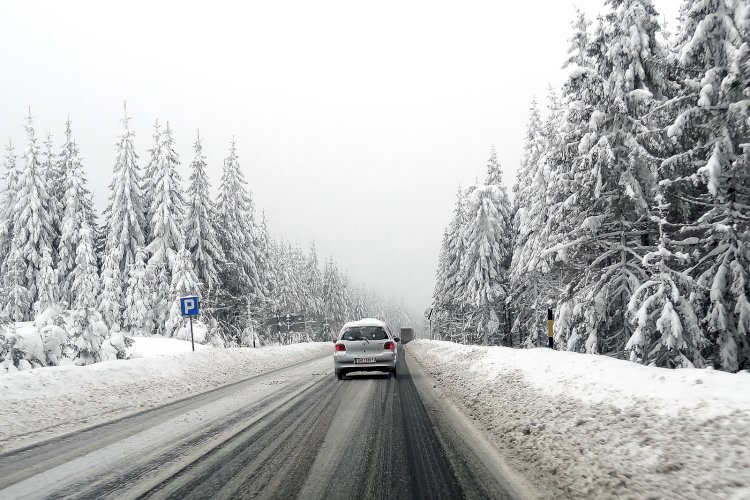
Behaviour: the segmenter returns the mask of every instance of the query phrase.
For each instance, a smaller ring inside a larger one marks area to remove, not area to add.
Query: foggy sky
[[[349,1],[180,2],[3,1],[0,47],[4,48],[0,64],[0,143],[14,142],[20,155],[26,143],[22,125],[29,105],[39,133],[52,132],[57,150],[62,144],[65,119],[69,114],[98,210],[106,205],[123,105],[126,99],[141,167],[146,164],[154,119],[171,124],[182,163],[180,174],[187,180],[196,130],[200,129],[213,187],[217,188],[229,142],[235,135],[241,163],[259,212],[265,211],[273,235],[300,242],[306,250],[314,239],[322,259],[332,254],[353,280],[405,304],[419,317],[431,300],[434,272],[443,231],[451,216],[456,188],[482,177],[491,145],[496,147],[510,191],[520,157],[529,104],[535,94],[543,107],[548,85],[560,86],[566,74],[560,68],[565,57],[574,2],[568,0],[459,2]],[[655,4],[674,29],[679,0],[655,0]],[[578,0],[574,3],[593,16],[602,9],[603,0]]]

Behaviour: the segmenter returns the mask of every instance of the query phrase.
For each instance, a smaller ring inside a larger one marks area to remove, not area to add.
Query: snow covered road
[[[472,441],[460,418],[456,419],[423,389],[429,384],[420,371],[412,377],[409,368],[415,362],[401,359],[398,379],[372,374],[338,382],[333,375],[330,355],[259,376],[70,435],[0,456],[0,498],[41,498],[55,496],[137,498],[239,498],[512,498],[528,496],[522,486],[506,477],[492,455]]]
[[[163,405],[168,402],[243,380],[255,375],[317,357],[330,352],[330,343],[307,343],[259,348],[207,349],[166,356],[162,351],[175,353],[175,346],[160,347],[154,352],[152,344],[168,340],[172,344],[190,344],[172,339],[137,338],[136,347],[140,346],[141,359],[106,361],[83,367],[73,366],[48,367],[9,374],[0,377],[0,451],[16,449],[116,418]],[[142,342],[150,344],[149,353],[144,351]]]

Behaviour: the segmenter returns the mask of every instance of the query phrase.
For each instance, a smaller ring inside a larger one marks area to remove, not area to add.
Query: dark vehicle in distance
[[[400,331],[400,341],[403,345],[404,344],[414,339],[413,329],[411,328],[401,328]]]

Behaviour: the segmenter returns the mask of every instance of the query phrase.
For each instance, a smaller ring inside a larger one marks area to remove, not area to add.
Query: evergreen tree
[[[438,263],[435,275],[435,286],[433,292],[433,303],[434,330],[440,333],[443,338],[447,340],[454,340],[451,335],[452,333],[450,328],[449,313],[443,302],[443,297],[447,292],[445,285],[448,268],[447,254],[448,252],[448,233],[446,228],[443,234],[441,246],[438,258]]]
[[[330,257],[326,262],[324,267],[323,282],[324,322],[324,333],[328,336],[335,334],[337,330],[344,322],[346,306],[343,285],[335,261]]]
[[[163,139],[158,119],[156,119],[154,124],[153,145],[148,151],[149,155],[149,159],[143,173],[141,188],[143,202],[145,222],[144,235],[148,241],[150,241],[152,228],[151,223],[154,214],[152,210],[152,206],[154,201],[156,188],[156,178],[160,164],[164,159],[162,151]]]
[[[681,25],[677,41],[680,68],[684,71],[684,91],[672,101],[680,111],[668,131],[671,140],[681,147],[661,168],[670,173],[669,191],[681,208],[676,217],[688,215],[690,224],[680,232],[684,237],[676,246],[691,250],[696,257],[688,270],[700,288],[693,299],[705,307],[700,313],[711,346],[705,354],[715,366],[730,371],[750,367],[750,291],[748,270],[750,266],[750,209],[750,167],[748,163],[749,111],[745,105],[750,79],[749,52],[750,36],[747,30],[747,7],[731,1],[700,2],[687,0],[681,10]]]
[[[539,225],[546,211],[546,191],[544,170],[542,160],[547,147],[545,129],[537,107],[536,98],[531,105],[524,146],[524,153],[514,189],[514,229],[515,241],[511,267],[510,280],[513,296],[523,299],[517,301],[518,308],[511,335],[515,335],[529,348],[537,343],[539,332],[539,322],[538,299],[540,295],[539,271],[535,265],[534,258],[537,251],[535,236],[541,229]]]
[[[297,310],[304,313],[313,299],[312,294],[312,290],[307,286],[306,279],[306,259],[302,248],[297,241],[294,246],[290,246],[290,250],[294,272],[294,280],[297,284],[298,288],[297,293]]]
[[[172,133],[167,122],[153,179],[153,196],[150,212],[150,242],[146,250],[152,255],[148,263],[166,266],[168,270],[172,268],[172,262],[177,253],[183,246],[182,221],[181,217],[184,203],[181,188],[181,180],[177,170],[179,160],[174,148]]]
[[[102,267],[101,280],[101,293],[99,299],[99,303],[98,310],[102,316],[104,322],[113,330],[119,330],[121,327],[123,303],[123,294],[121,274],[118,263],[109,255],[105,255]]]
[[[170,291],[170,279],[166,265],[160,264],[155,266],[150,264],[147,267],[147,281],[152,291],[152,300],[154,329],[154,333],[158,335],[168,335],[167,328],[172,302],[172,297]]]
[[[350,317],[358,319],[367,317],[367,311],[366,292],[360,287],[354,287],[350,287],[349,298],[350,304],[349,309],[350,313]]]
[[[134,134],[129,128],[129,119],[126,109],[123,121],[123,132],[117,145],[117,157],[114,168],[114,177],[111,186],[110,203],[105,214],[107,221],[107,237],[105,251],[118,265],[121,271],[126,272],[136,260],[136,252],[138,248],[144,245],[144,209],[140,183],[140,174],[133,142]]]
[[[26,321],[32,306],[32,297],[25,285],[25,275],[24,277],[25,264],[22,252],[18,249],[14,249],[4,262],[3,285],[3,313],[11,320],[15,322]]]
[[[644,257],[644,262],[651,272],[650,278],[633,293],[629,306],[630,311],[634,313],[633,321],[637,326],[627,345],[631,361],[670,367],[682,367],[705,366],[700,352],[705,344],[705,339],[699,325],[691,297],[696,285],[685,273],[674,271],[675,266],[672,261],[686,261],[689,257],[682,252],[672,253],[670,241],[666,231],[666,212],[668,207],[661,193],[657,198],[661,217],[659,221],[660,237],[657,249]]]
[[[246,186],[246,182],[238,161],[234,139],[231,144],[230,153],[225,161],[218,202],[219,237],[225,256],[232,270],[229,289],[240,295],[247,297],[250,303],[259,304],[263,303],[265,295],[262,281],[257,268],[259,250],[254,228],[254,218],[252,201]]]
[[[491,337],[494,343],[502,337],[498,329],[502,320],[499,314],[504,308],[504,302],[507,295],[507,267],[510,255],[508,241],[511,237],[510,205],[499,177],[494,175],[496,167],[490,162],[488,180],[493,182],[475,189],[470,196],[467,211],[467,223],[463,230],[463,236],[466,246],[466,252],[461,262],[461,273],[467,286],[462,295],[463,302],[471,309],[471,321],[484,345],[488,345]]]
[[[453,218],[446,231],[446,248],[444,258],[444,268],[441,288],[436,292],[437,298],[435,305],[437,312],[437,317],[447,325],[447,333],[452,339],[454,335],[463,335],[465,320],[466,306],[462,298],[462,292],[465,288],[464,276],[461,271],[461,264],[466,252],[466,243],[464,239],[464,229],[466,222],[466,193],[459,187],[457,193]],[[461,336],[465,344],[466,339]]]
[[[42,259],[45,251],[51,252],[54,236],[53,221],[49,211],[50,201],[47,191],[40,162],[40,153],[31,116],[29,115],[25,126],[28,137],[28,145],[25,152],[25,166],[18,179],[18,188],[15,206],[13,210],[13,236],[12,251],[20,251],[24,267],[24,278],[23,285],[29,292],[33,303],[39,299],[39,291],[44,279],[40,272],[42,267]]]
[[[561,131],[562,125],[562,104],[555,91],[551,87],[548,96],[548,116],[542,124],[532,112],[523,162],[532,161],[536,164],[519,177],[519,186],[522,178],[528,178],[523,196],[517,195],[516,200],[521,198],[525,201],[518,206],[514,223],[516,238],[510,272],[511,287],[516,311],[512,332],[526,348],[543,344],[542,336],[546,336],[546,310],[550,300],[556,300],[560,294],[561,276],[564,271],[563,266],[544,250],[566,223],[565,217],[554,217],[554,207],[568,196],[564,188],[566,154]]]
[[[97,261],[93,246],[93,235],[87,221],[84,218],[78,232],[79,240],[76,249],[76,265],[69,277],[69,281],[71,290],[71,307],[78,309],[91,309],[96,307],[100,287],[98,274]]]
[[[323,281],[318,259],[316,245],[312,242],[305,266],[305,288],[308,292],[308,301],[306,307],[306,314],[314,316],[320,316],[323,311]]]
[[[63,292],[62,299],[72,306],[77,301],[73,293],[74,270],[77,266],[78,245],[82,242],[81,232],[84,225],[88,227],[92,254],[96,256],[93,246],[94,242],[94,233],[91,227],[93,216],[91,194],[86,185],[86,180],[77,144],[72,140],[71,125],[69,119],[66,124],[66,141],[60,156],[60,170],[64,173],[62,185],[64,191],[63,202],[64,211],[61,220],[61,234],[58,246],[58,274]],[[90,305],[85,307],[94,307]]]
[[[170,289],[171,305],[169,312],[169,316],[166,322],[166,335],[171,336],[175,336],[178,331],[184,324],[185,320],[181,315],[179,303],[179,297],[199,294],[199,282],[196,274],[193,268],[191,255],[188,250],[184,249],[179,252],[175,261]]]
[[[575,17],[571,24],[573,30],[573,34],[569,39],[568,56],[563,67],[580,68],[588,67],[589,59],[587,52],[588,52],[590,40],[589,29],[591,23],[582,11],[576,7],[575,10]]]
[[[145,264],[146,256],[145,251],[141,246],[136,249],[135,259],[128,269],[128,280],[125,298],[125,307],[123,317],[123,327],[133,335],[150,335],[154,330],[154,305],[153,300],[154,292],[152,287],[155,280],[152,267]]]
[[[655,230],[650,218],[650,205],[656,182],[653,174],[657,160],[639,143],[639,136],[649,130],[639,118],[656,106],[667,87],[662,74],[649,65],[650,59],[663,55],[655,37],[659,28],[655,9],[648,0],[607,0],[612,11],[601,20],[587,50],[591,66],[573,72],[569,83],[573,106],[578,110],[571,125],[585,125],[572,166],[571,179],[578,190],[568,207],[574,226],[564,245],[584,267],[583,277],[573,292],[574,300],[581,304],[585,314],[577,322],[579,333],[569,343],[570,348],[579,350],[584,337],[587,352],[623,352],[631,333],[626,311],[632,294],[645,280],[647,273],[642,264],[642,256],[651,249],[650,236]]]
[[[342,310],[342,323],[353,316],[352,309],[352,288],[347,272],[341,272],[339,276],[341,299],[343,305]]]
[[[513,210],[515,227],[520,239],[519,244],[523,244],[528,236],[527,212],[536,193],[532,184],[540,167],[539,163],[546,149],[545,136],[543,124],[538,108],[536,98],[534,98],[530,106],[529,117],[524,143],[524,151],[517,177],[516,184],[513,189],[514,195],[514,205]],[[491,158],[496,156],[493,148]]]
[[[51,198],[56,201],[58,218],[57,223],[58,234],[62,234],[62,219],[65,211],[66,195],[66,190],[65,183],[68,169],[72,161],[78,160],[78,149],[72,138],[71,122],[69,116],[66,121],[65,134],[65,142],[59,154],[52,158],[51,152],[47,154],[51,157],[51,164],[47,171],[48,190]]]
[[[36,301],[34,305],[34,311],[37,316],[49,308],[58,304],[59,298],[58,276],[53,266],[53,259],[51,253],[50,248],[45,246],[43,252],[38,274],[37,285],[38,292]]]
[[[258,269],[259,273],[263,280],[263,287],[266,291],[265,299],[260,306],[260,313],[269,318],[277,312],[278,304],[275,298],[278,293],[278,288],[277,277],[278,271],[274,245],[270,238],[265,213],[263,213],[261,223],[257,234],[260,259],[262,266]]]
[[[219,284],[219,267],[224,258],[223,252],[217,237],[213,223],[212,208],[213,204],[210,194],[210,184],[206,171],[206,163],[199,134],[194,144],[195,156],[191,165],[190,186],[187,193],[187,211],[184,224],[185,246],[190,252],[196,274],[205,287],[209,290]]]
[[[56,254],[61,232],[61,226],[64,208],[60,196],[58,189],[60,188],[60,175],[57,156],[53,150],[53,140],[51,135],[48,131],[45,135],[44,148],[41,153],[40,161],[42,176],[44,180],[49,199],[49,203],[48,210],[51,217],[54,237],[52,247],[53,254]]]
[[[512,221],[513,219],[511,206],[502,177],[502,168],[497,158],[496,152],[493,146],[491,150],[487,165],[487,174],[485,184],[487,186],[495,186],[499,202],[496,207],[505,233],[504,237],[500,242],[502,252],[505,256],[505,260],[502,265],[506,268],[510,265],[510,261],[513,245]]]
[[[282,314],[295,314],[301,312],[304,306],[304,298],[302,294],[302,284],[300,280],[299,267],[294,249],[289,243],[280,242],[277,254],[278,260],[275,267],[277,272],[276,283],[277,287],[276,294],[278,313]]]
[[[18,187],[18,181],[20,174],[17,164],[17,159],[11,142],[6,147],[6,152],[4,164],[4,171],[2,177],[2,184],[3,188],[0,194],[0,266],[4,266],[6,260],[10,253],[13,236],[13,223]]]
[[[99,313],[95,309],[87,308],[77,309],[72,312],[70,332],[75,354],[75,364],[80,365],[86,365],[98,362],[103,359],[103,344],[109,335],[109,332]]]

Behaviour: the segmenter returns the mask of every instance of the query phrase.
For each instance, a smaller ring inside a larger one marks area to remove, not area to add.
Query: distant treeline
[[[83,364],[125,354],[123,336],[160,334],[174,337],[184,325],[176,298],[182,295],[201,295],[203,320],[208,326],[207,341],[220,346],[253,345],[254,338],[259,343],[328,339],[347,319],[374,316],[390,322],[395,329],[408,320],[403,309],[352,283],[330,257],[321,269],[314,244],[306,255],[299,246],[270,238],[265,217],[258,218],[240,164],[234,139],[225,158],[216,202],[212,196],[200,136],[196,137],[186,190],[182,187],[181,164],[169,125],[154,125],[153,143],[142,166],[135,151],[127,110],[117,145],[108,205],[98,221],[70,121],[66,122],[63,146],[57,151],[49,134],[41,145],[30,114],[26,121],[27,143],[20,163],[11,143],[6,147],[0,204],[0,323],[0,358],[6,366],[57,364],[61,358],[70,357]],[[325,319],[296,337],[272,334],[267,321],[272,315],[302,312]],[[15,322],[35,320],[45,346],[45,360],[30,354],[16,331]]]

